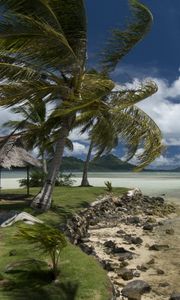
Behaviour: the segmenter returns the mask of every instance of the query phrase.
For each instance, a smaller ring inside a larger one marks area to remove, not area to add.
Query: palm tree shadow
[[[61,223],[64,224],[66,223],[68,219],[71,219],[74,213],[74,209],[76,208],[76,212],[77,212],[84,208],[84,209],[89,207],[89,203],[85,201],[83,201],[79,203],[78,204],[75,208],[73,205],[66,205],[66,207],[65,207],[58,205],[53,205],[51,209],[51,211],[58,215],[59,218],[60,216]]]
[[[64,283],[53,281],[52,277],[52,273],[49,271],[17,271],[19,272],[14,272],[11,276],[12,283],[3,289],[4,294],[9,297],[7,299],[18,300],[22,299],[31,300],[35,300],[33,299],[39,300],[43,299],[44,300],[75,300],[77,295],[78,287],[78,283],[66,282],[62,282]]]

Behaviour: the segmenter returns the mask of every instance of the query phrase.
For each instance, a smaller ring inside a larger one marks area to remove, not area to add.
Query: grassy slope
[[[2,275],[6,277],[10,276],[15,282],[12,289],[6,288],[0,289],[0,299],[15,300],[24,299],[31,300],[29,299],[58,300],[108,300],[110,285],[106,274],[94,258],[86,255],[78,248],[69,244],[64,250],[61,256],[60,268],[61,272],[59,278],[60,284],[55,285],[54,283],[34,277],[34,276],[27,277],[27,273],[24,273],[23,276],[15,275],[8,275],[3,273],[6,265],[12,262],[27,258],[28,257],[33,258],[42,259],[42,255],[39,256],[38,252],[30,246],[25,243],[21,243],[14,239],[14,235],[17,230],[15,226],[8,228],[0,229],[0,271]],[[97,196],[104,194],[104,189],[96,187],[92,188],[81,188],[77,187],[69,188],[61,188],[55,188],[53,199],[53,209],[45,213],[38,215],[38,217],[47,222],[56,225],[64,222],[66,218],[76,211],[86,206],[91,202],[95,200]],[[14,210],[33,212],[24,201],[19,202],[11,201],[0,201],[0,210]],[[13,249],[17,251],[17,256],[9,256],[9,251]],[[113,191],[119,194],[126,189],[117,188]],[[37,193],[37,189],[32,189],[31,192],[33,194]],[[15,190],[16,194],[20,191]]]

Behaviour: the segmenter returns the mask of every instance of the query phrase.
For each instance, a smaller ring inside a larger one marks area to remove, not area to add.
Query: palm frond
[[[160,130],[156,123],[143,111],[139,108],[135,106],[130,107],[124,110],[117,109],[116,114],[113,110],[113,119],[114,125],[116,129],[119,134],[119,139],[126,142],[128,151],[127,154],[127,160],[130,160],[136,153],[138,148],[142,148],[142,153],[138,157],[139,163],[136,170],[140,170],[142,169],[156,159],[162,152],[164,148],[162,141],[163,138]]]
[[[114,92],[110,94],[111,104],[113,108],[114,105],[115,109],[117,105],[118,106],[122,109],[128,107],[137,103],[151,96],[155,93],[157,92],[158,88],[157,84],[154,82],[150,80],[143,83],[142,83],[140,87],[136,89],[125,89],[124,91],[120,91]]]
[[[121,59],[141,40],[142,40],[145,35],[150,29],[153,20],[152,15],[148,8],[137,0],[129,0],[130,7],[132,12],[132,20],[124,31],[119,29],[115,29],[112,33],[112,35],[102,55],[101,59],[103,71],[108,72],[113,71],[116,66]]]

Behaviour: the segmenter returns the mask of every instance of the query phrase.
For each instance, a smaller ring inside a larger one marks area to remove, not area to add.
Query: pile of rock
[[[72,243],[76,244],[80,244],[84,238],[88,238],[88,228],[91,226],[98,226],[99,223],[103,221],[108,223],[110,219],[116,222],[123,222],[128,224],[132,224],[143,225],[143,229],[146,230],[152,231],[154,226],[151,222],[153,221],[148,217],[146,223],[142,224],[143,221],[136,215],[142,213],[147,216],[158,215],[163,216],[167,214],[175,212],[175,207],[172,205],[166,203],[162,197],[151,197],[143,195],[140,190],[136,189],[126,193],[120,197],[116,197],[112,195],[108,195],[104,197],[100,200],[93,202],[88,208],[83,210],[76,214],[68,221],[64,230],[66,234],[69,238]],[[134,243],[141,243],[140,239],[134,241]],[[148,223],[148,219],[151,221]]]
[[[154,197],[144,196],[139,189],[135,189],[119,197],[111,195],[107,195],[101,199],[93,203],[87,208],[74,215],[67,223],[65,229],[65,233],[73,244],[79,245],[81,249],[89,255],[94,255],[99,260],[103,267],[109,274],[114,273],[115,275],[109,275],[114,288],[114,299],[119,299],[140,300],[143,294],[150,292],[151,288],[150,285],[143,280],[137,279],[137,277],[140,277],[141,272],[146,272],[155,263],[152,259],[147,263],[135,266],[137,268],[131,268],[128,263],[136,257],[136,252],[134,251],[144,243],[143,236],[138,236],[133,233],[128,233],[124,230],[122,230],[122,224],[124,224],[125,228],[130,226],[134,228],[138,228],[147,235],[152,234],[155,227],[161,225],[161,223],[157,221],[155,216],[164,216],[175,211],[175,207],[169,204],[165,203],[164,199],[160,197]],[[116,231],[116,237],[124,241],[128,247],[117,244],[115,240],[107,239],[103,244],[101,240],[101,246],[105,258],[99,256],[89,238],[91,239],[90,233],[94,230],[98,232],[107,228],[111,235],[111,229],[118,228],[120,229]],[[147,249],[153,251],[167,250],[169,245],[159,245],[154,243],[148,246]],[[119,286],[120,282],[115,278],[121,278],[124,282],[131,281],[126,285]],[[167,234],[173,234],[172,230],[167,232]],[[162,273],[164,271],[159,269],[158,274]]]

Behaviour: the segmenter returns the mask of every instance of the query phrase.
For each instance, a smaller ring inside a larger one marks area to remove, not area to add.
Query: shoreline
[[[119,300],[124,299],[141,299],[140,295],[134,298],[123,298],[123,292],[128,284],[137,280],[142,281],[149,285],[151,292],[143,295],[143,300],[169,300],[172,293],[178,289],[178,267],[175,263],[178,258],[176,255],[173,263],[169,258],[179,253],[179,249],[174,249],[174,246],[177,242],[176,234],[178,234],[174,228],[174,220],[176,215],[180,216],[180,209],[176,206],[176,213],[173,205],[165,202],[159,197],[155,198],[138,194],[130,199],[126,195],[123,201],[111,195],[94,203],[88,210],[83,211],[72,220],[77,224],[72,228],[68,227],[68,235],[73,242],[78,245],[88,254],[95,256],[106,270],[115,290],[115,299]],[[87,224],[82,225],[85,221],[84,217],[89,220]],[[148,201],[154,201],[152,206]],[[141,203],[142,207],[137,206]],[[146,210],[146,203],[148,207]]]

